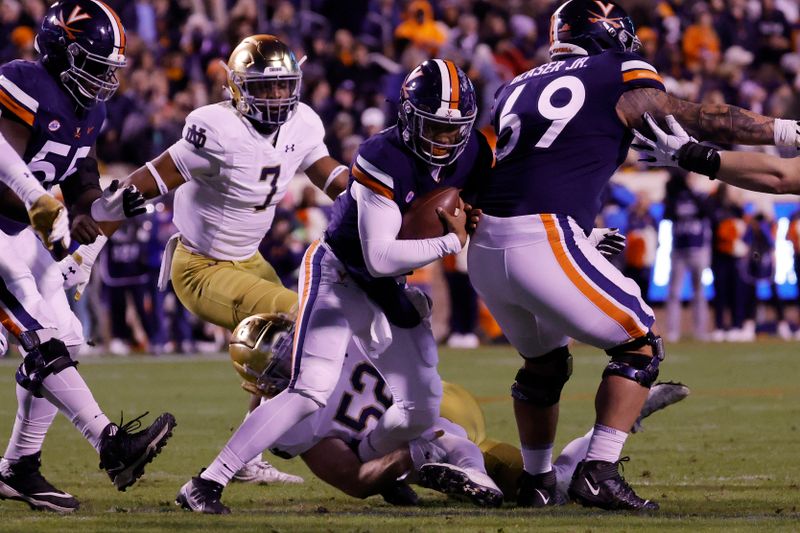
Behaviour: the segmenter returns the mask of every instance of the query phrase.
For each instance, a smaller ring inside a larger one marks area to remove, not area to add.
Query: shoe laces
[[[120,412],[120,422],[118,425],[118,431],[130,434],[138,430],[142,427],[141,419],[148,415],[150,411],[146,411],[146,412],[139,416],[129,421],[124,423],[124,417],[122,412]]]

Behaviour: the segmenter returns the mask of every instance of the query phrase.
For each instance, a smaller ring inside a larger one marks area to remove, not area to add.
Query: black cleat
[[[473,469],[462,468],[446,463],[429,463],[421,466],[418,472],[419,484],[424,487],[450,495],[466,498],[474,504],[483,507],[501,507],[503,500],[503,493],[488,475]]]
[[[30,455],[24,456],[12,464],[6,469],[0,469],[0,499],[10,499],[26,502],[34,510],[46,510],[64,513],[74,512],[79,506],[79,502],[71,495],[56,488],[45,479],[40,472],[41,463],[40,458],[41,452]]]
[[[519,491],[517,497],[517,505],[521,507],[530,507],[537,508],[549,506],[557,506],[567,504],[567,499],[557,490],[555,471],[552,470],[548,472],[536,475],[532,475],[527,472],[523,471],[522,475],[519,480]]]
[[[133,484],[143,475],[145,466],[158,454],[172,435],[172,431],[176,424],[174,416],[169,413],[163,413],[147,429],[134,433],[130,433],[141,427],[140,419],[148,414],[148,412],[120,426],[110,423],[103,431],[100,446],[100,468],[105,469],[118,491],[124,491]]]
[[[214,481],[203,479],[199,475],[192,478],[182,486],[176,498],[175,503],[184,509],[207,514],[231,514],[230,509],[221,502],[221,495],[224,488],[221,484]]]
[[[640,498],[623,478],[619,472],[620,463],[628,461],[629,457],[624,457],[617,462],[595,461],[583,461],[579,463],[573,475],[569,489],[569,496],[577,502],[586,507],[596,507],[607,510],[617,510],[654,511],[659,509],[658,503]]]
[[[398,480],[390,484],[392,485],[380,493],[380,494],[387,503],[396,506],[415,506],[419,505],[419,499],[417,493],[404,481]]]

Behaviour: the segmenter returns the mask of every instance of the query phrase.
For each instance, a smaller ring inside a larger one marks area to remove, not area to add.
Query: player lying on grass
[[[655,137],[654,141],[637,132],[637,144],[633,146],[644,154],[643,160],[652,166],[679,167],[685,170],[699,173],[744,189],[775,194],[800,194],[800,157],[782,158],[762,153],[723,151],[701,144],[689,135],[672,115],[665,117],[670,132],[663,130],[650,115],[646,113],[645,118]],[[800,130],[800,125],[793,121],[780,121],[791,123],[785,127]]]
[[[445,383],[440,417],[435,426],[418,438],[382,457],[362,463],[352,449],[383,414],[393,400],[383,378],[370,362],[357,342],[350,342],[343,371],[331,400],[326,407],[285,434],[270,450],[281,457],[301,457],[316,476],[351,496],[363,498],[380,493],[390,504],[411,505],[417,502],[415,494],[400,478],[449,494],[465,497],[477,505],[488,506],[500,505],[503,495],[513,501],[516,497],[517,483],[522,473],[522,458],[519,448],[486,438],[484,416],[475,398],[458,384]],[[269,320],[259,316],[247,318],[236,330],[233,339],[250,338],[249,351],[236,347],[231,353],[235,367],[266,368],[259,381],[242,384],[246,389],[272,396],[288,385],[290,373],[290,351],[284,337],[275,345],[275,356],[264,335]],[[566,499],[567,488],[578,461],[583,459],[591,436],[591,431],[566,446],[554,465],[560,489]],[[681,384],[660,383],[653,386],[641,414],[641,418],[685,398],[690,390]]]

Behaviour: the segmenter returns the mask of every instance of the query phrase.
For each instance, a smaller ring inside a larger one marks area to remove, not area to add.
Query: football
[[[439,217],[436,211],[439,206],[453,214],[459,205],[459,189],[452,187],[441,187],[433,190],[415,200],[409,209],[403,216],[401,228],[398,234],[398,239],[423,239],[439,237],[446,233],[446,227],[444,223]]]

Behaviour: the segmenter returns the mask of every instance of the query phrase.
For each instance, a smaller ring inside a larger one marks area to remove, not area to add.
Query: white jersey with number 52
[[[303,171],[329,153],[323,142],[324,128],[318,115],[307,105],[300,103],[295,114],[273,134],[268,136],[259,133],[250,122],[235,110],[229,101],[198,108],[187,117],[182,139],[169,148],[169,152],[186,183],[177,189],[174,202],[175,223],[181,234],[183,243],[192,251],[220,260],[241,260],[251,257],[256,251],[261,240],[271,226],[276,207],[286,192],[289,182],[298,170]]]

